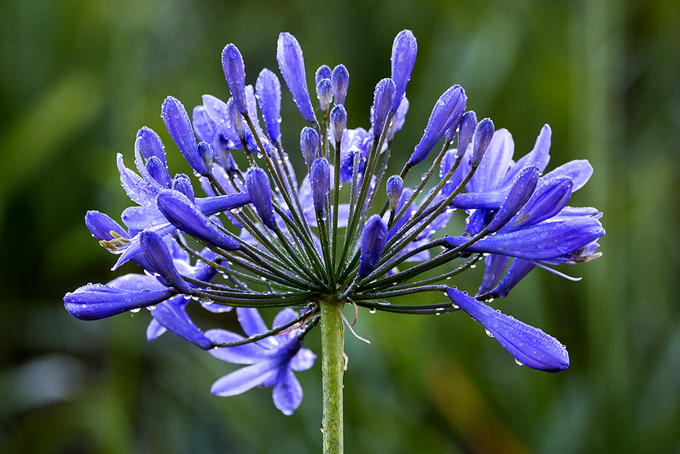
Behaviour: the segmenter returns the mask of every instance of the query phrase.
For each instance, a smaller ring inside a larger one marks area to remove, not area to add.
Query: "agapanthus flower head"
[[[211,392],[225,397],[253,388],[272,386],[275,406],[288,416],[301,404],[302,390],[292,371],[304,371],[314,364],[315,354],[302,347],[306,334],[330,313],[340,314],[346,302],[365,309],[408,314],[437,314],[462,310],[482,325],[519,363],[552,373],[569,367],[569,357],[563,345],[545,333],[491,308],[491,300],[506,296],[535,267],[567,277],[549,266],[584,263],[600,256],[598,240],[605,234],[598,209],[567,206],[573,192],[583,187],[594,171],[587,160],[570,161],[547,172],[552,132],[547,124],[540,130],[533,149],[517,160],[511,133],[465,109],[467,99],[463,88],[454,84],[436,101],[420,140],[398,174],[387,177],[390,157],[410,106],[405,94],[417,54],[416,38],[407,29],[394,38],[390,77],[377,82],[371,110],[356,118],[365,127],[347,128],[346,94],[350,76],[344,65],[319,67],[314,78],[319,107],[314,107],[309,94],[301,45],[289,32],[280,34],[276,54],[282,76],[302,116],[311,124],[300,131],[300,150],[306,166],[293,166],[283,146],[297,148],[296,138],[285,144],[281,135],[281,86],[276,73],[264,68],[254,87],[245,84],[245,67],[239,50],[230,43],[221,58],[231,97],[227,102],[205,94],[192,112],[193,123],[179,100],[168,96],[160,111],[170,136],[193,169],[198,183],[185,174],[170,174],[161,137],[149,128],[139,129],[134,144],[134,169],[127,168],[121,153],[116,158],[121,184],[133,203],[121,213],[122,225],[97,210],[86,213],[86,226],[101,245],[118,256],[114,269],[131,260],[144,271],[120,276],[106,284],[88,284],[63,297],[66,308],[75,318],[94,320],[147,307],[153,319],[146,332],[150,341],[169,331],[221,359],[246,366],[215,381]],[[203,332],[185,310],[190,303],[218,315],[235,308],[245,336],[220,329]],[[483,263],[484,271],[475,297],[441,282]],[[389,299],[426,292],[436,295],[432,301],[405,305]],[[258,311],[282,307],[269,330]],[[411,170],[429,159],[431,164],[414,179]],[[244,154],[249,165],[242,171],[232,155]],[[305,168],[306,175],[296,175],[295,168]]]

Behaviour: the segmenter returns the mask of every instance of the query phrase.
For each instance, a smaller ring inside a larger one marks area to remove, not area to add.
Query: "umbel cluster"
[[[307,171],[300,180],[283,148],[280,126],[281,88],[279,77],[267,68],[260,71],[254,87],[245,83],[245,66],[238,48],[230,43],[222,52],[222,65],[231,96],[226,102],[208,94],[189,116],[181,101],[168,96],[160,111],[170,136],[193,169],[198,185],[187,174],[169,174],[163,142],[153,130],[145,127],[138,131],[134,148],[134,170],[125,166],[122,154],[116,156],[121,184],[134,204],[121,213],[122,225],[99,211],[89,211],[84,219],[93,236],[118,258],[113,270],[132,260],[143,272],[120,276],[105,284],[88,284],[63,297],[67,311],[77,319],[94,320],[146,307],[152,316],[146,335],[151,341],[168,330],[227,362],[247,365],[215,381],[211,393],[223,396],[235,395],[257,386],[273,386],[274,404],[285,414],[292,414],[302,401],[302,390],[293,372],[309,369],[317,357],[302,345],[306,334],[318,324],[321,298],[378,311],[411,314],[436,314],[461,310],[483,326],[522,365],[552,373],[569,367],[566,348],[554,338],[489,306],[493,299],[503,297],[536,266],[552,271],[547,265],[574,264],[599,257],[597,240],[604,234],[598,209],[568,207],[569,196],[585,184],[593,172],[587,160],[570,161],[547,173],[552,130],[545,124],[531,151],[515,161],[512,134],[466,109],[466,92],[455,84],[437,99],[422,136],[399,173],[388,177],[388,163],[396,133],[402,128],[409,106],[406,90],[416,58],[417,42],[408,29],[395,36],[391,58],[391,75],[376,84],[368,128],[348,129],[344,104],[350,76],[346,66],[320,66],[314,77],[317,107],[311,101],[301,47],[293,34],[280,33],[276,51],[281,75],[307,125],[300,133],[299,146]],[[186,313],[188,303],[218,314],[236,309],[245,336],[221,329],[202,331]],[[443,283],[479,263],[486,267],[479,289],[469,293]],[[396,304],[390,298],[435,291],[443,301],[435,304]],[[434,154],[416,187],[404,187],[408,172]],[[257,309],[282,307],[269,330]],[[445,230],[453,215],[464,218],[463,231]],[[231,154],[246,154],[248,169],[240,169]],[[374,203],[379,192],[388,196],[385,203]]]

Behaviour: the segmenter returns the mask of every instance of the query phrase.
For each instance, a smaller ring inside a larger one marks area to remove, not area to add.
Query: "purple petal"
[[[503,231],[508,231],[523,227],[527,225],[539,223],[544,220],[549,219],[558,214],[567,204],[572,192],[573,184],[572,180],[566,176],[562,176],[546,181],[537,189],[529,200],[507,225],[503,227]]]
[[[122,154],[118,153],[117,156],[117,164],[120,175],[121,184],[129,197],[132,200],[140,205],[152,203],[158,192],[158,188],[155,187],[147,182],[131,170],[125,167]]]
[[[213,142],[218,131],[218,125],[210,116],[205,107],[206,106],[200,105],[194,108],[192,117],[193,119],[193,126],[197,135],[199,140],[203,142],[209,143]]]
[[[470,180],[467,187],[470,192],[486,192],[493,191],[499,188],[500,183],[505,175],[510,165],[514,149],[514,143],[511,134],[505,129],[500,129],[494,133],[493,137],[475,173]]]
[[[490,293],[490,296],[500,298],[507,296],[510,290],[520,282],[535,266],[533,263],[517,258],[515,258],[500,282]]]
[[[204,198],[200,198],[195,200],[196,205],[204,215],[208,216],[222,212],[232,211],[230,210],[238,209],[251,202],[251,197],[246,191],[241,193],[233,194]]]
[[[271,352],[255,343],[241,345],[232,347],[218,347],[210,350],[209,353],[213,356],[224,361],[236,364],[252,364],[266,360],[272,357]],[[206,336],[216,343],[228,343],[240,341],[244,339],[242,336],[225,330],[217,329],[206,331]]]
[[[122,275],[105,284],[111,287],[131,291],[154,290],[166,290],[168,287],[162,284],[154,277],[143,274],[132,274]]]
[[[284,415],[289,416],[298,408],[302,400],[303,394],[302,387],[293,373],[290,368],[287,367],[280,370],[278,374],[276,383],[273,392],[273,400],[275,405]]]
[[[295,356],[291,359],[290,364],[291,369],[295,371],[302,371],[307,370],[312,367],[316,359],[316,355],[310,350],[305,348],[301,348]]]
[[[167,97],[162,106],[162,111],[161,115],[168,131],[187,161],[195,171],[203,175],[210,172],[198,152],[198,148],[189,117],[184,107],[180,101],[172,97]]]
[[[147,328],[146,335],[149,342],[154,340],[167,331],[160,323],[154,319],[152,319]]]
[[[522,364],[535,369],[550,372],[556,372],[567,369],[569,365],[569,359],[567,350],[559,341],[540,330],[490,308],[485,304],[455,289],[450,288],[446,291],[453,303],[485,327],[502,346],[507,350]]]
[[[574,185],[572,192],[576,191],[585,185],[593,173],[593,168],[587,160],[573,160],[562,165],[542,177],[545,181],[558,176],[566,176],[572,179]]]
[[[212,342],[193,322],[186,313],[185,309],[186,303],[183,296],[176,296],[165,302],[158,305],[150,312],[157,322],[169,331],[179,336],[205,350],[212,348]]]
[[[485,271],[482,283],[477,294],[484,294],[491,290],[497,283],[506,267],[510,257],[495,254],[491,254],[485,258]]]
[[[501,186],[510,184],[514,177],[522,168],[533,165],[537,166],[542,174],[549,162],[550,158],[549,154],[551,145],[551,128],[546,123],[543,127],[536,140],[534,147],[531,152],[522,157],[510,170],[506,175]]]
[[[596,240],[606,233],[597,219],[586,217],[580,217],[558,222],[545,222],[510,232],[501,232],[485,237],[465,249],[469,252],[482,252],[512,256],[527,260],[542,261],[561,259],[567,260],[574,254],[578,254],[580,249]],[[444,237],[447,247],[457,247],[468,241],[469,237]]]
[[[231,396],[240,394],[262,384],[268,380],[278,372],[276,360],[269,360],[256,363],[250,366],[244,367],[232,373],[217,380],[212,386],[211,393],[220,396]]]
[[[251,337],[257,335],[267,332],[268,329],[256,308],[243,308],[239,307],[237,310],[238,320],[247,336]],[[268,348],[275,348],[277,344],[270,336],[257,342]]]
[[[273,328],[278,328],[276,327],[282,326],[293,321],[298,315],[295,310],[289,308],[285,308],[277,314],[272,324]]]
[[[105,214],[97,211],[87,211],[85,218],[86,225],[94,237],[99,241],[113,239],[112,231],[124,238],[129,238],[128,234],[120,225]]]

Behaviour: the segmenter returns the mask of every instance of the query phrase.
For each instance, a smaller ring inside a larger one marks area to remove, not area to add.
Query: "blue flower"
[[[302,341],[299,337],[300,329],[292,328],[286,332],[263,339],[257,342],[233,347],[217,348],[209,351],[213,356],[231,363],[249,365],[219,379],[212,386],[211,393],[220,396],[231,396],[240,394],[256,386],[273,387],[273,398],[275,406],[286,415],[291,415],[299,406],[302,400],[303,391],[293,371],[303,371],[311,368],[317,356],[302,346]],[[267,328],[257,310],[250,308],[237,308],[240,325],[248,336],[255,336],[266,332]],[[215,342],[229,343],[244,340],[242,336],[229,331],[216,329],[207,331],[206,335]],[[287,308],[280,312],[273,321],[273,328],[289,323],[298,315],[291,309]]]

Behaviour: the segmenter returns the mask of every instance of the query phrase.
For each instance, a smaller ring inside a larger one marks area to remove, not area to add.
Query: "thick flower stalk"
[[[140,129],[135,142],[134,170],[126,167],[122,154],[116,158],[122,186],[134,204],[120,215],[124,227],[106,215],[92,210],[86,216],[86,225],[102,246],[119,256],[114,269],[131,260],[144,272],[121,276],[106,284],[89,284],[63,297],[66,308],[76,319],[93,320],[147,307],[152,317],[146,336],[152,341],[168,330],[224,361],[245,366],[222,377],[212,387],[213,395],[232,396],[256,387],[272,386],[275,406],[289,416],[302,402],[302,390],[293,372],[311,368],[316,356],[302,345],[306,334],[320,324],[324,402],[323,425],[325,452],[342,452],[342,401],[344,305],[405,314],[436,314],[463,310],[521,364],[553,373],[569,367],[567,348],[542,331],[492,309],[490,302],[508,294],[533,268],[540,267],[566,277],[548,266],[586,262],[599,256],[597,240],[604,235],[598,209],[568,207],[571,194],[585,184],[593,172],[588,161],[572,161],[546,173],[549,160],[551,129],[544,125],[532,150],[516,160],[511,133],[467,110],[464,88],[454,84],[436,101],[419,143],[403,145],[414,150],[396,175],[388,176],[388,163],[410,104],[405,95],[417,53],[416,39],[410,31],[402,31],[395,40],[391,60],[391,76],[377,83],[371,111],[358,119],[370,128],[347,129],[348,114],[344,107],[350,76],[344,65],[319,67],[314,78],[318,108],[312,104],[301,46],[292,34],[281,33],[276,51],[281,74],[303,118],[309,123],[297,137],[281,138],[281,84],[276,73],[264,68],[253,85],[247,85],[243,57],[232,43],[224,49],[221,62],[232,97],[226,101],[204,94],[191,119],[180,101],[169,96],[162,105],[162,117],[173,141],[192,167],[199,185],[182,173],[171,177],[160,137],[147,127]],[[187,304],[196,304],[215,314],[236,310],[244,335],[218,329],[203,332],[186,313]],[[469,293],[442,283],[476,265],[479,261],[486,266],[478,291]],[[396,304],[393,297],[434,291],[429,304]],[[299,179],[282,144],[289,143],[306,174]],[[410,169],[431,161],[415,188],[408,185]],[[259,309],[282,308],[269,329],[260,316]],[[453,216],[459,216],[463,230],[446,227]]]

